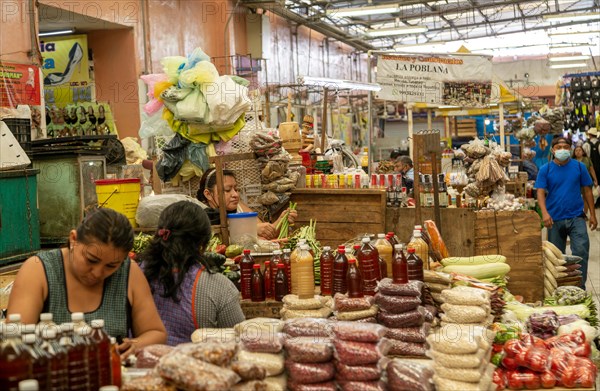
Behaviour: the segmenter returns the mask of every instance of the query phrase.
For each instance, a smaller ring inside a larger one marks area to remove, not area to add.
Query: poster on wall
[[[397,55],[382,55],[377,58],[377,73],[376,78],[382,89],[377,94],[377,98],[381,99],[415,103],[424,103],[478,108],[487,107],[490,103],[492,84],[492,67],[491,58],[486,56],[460,55],[444,55],[401,54]]]
[[[44,94],[46,105],[50,107],[54,105],[59,108],[63,108],[68,104],[92,101],[92,86],[89,71],[87,35],[72,35],[60,37],[47,37],[40,42],[40,50],[43,58]]]
[[[79,136],[89,136],[117,134],[111,109],[107,102],[79,102],[68,104],[61,108],[51,105],[47,110],[47,133],[49,138]]]

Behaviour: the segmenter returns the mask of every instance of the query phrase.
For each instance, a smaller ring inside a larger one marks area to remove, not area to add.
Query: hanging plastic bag
[[[145,115],[138,133],[140,138],[144,139],[156,136],[172,136],[175,134],[167,122],[162,117],[162,111],[159,111],[149,116]]]
[[[179,135],[177,133],[170,142],[163,147],[163,157],[158,162],[156,166],[158,175],[163,182],[167,182],[177,174],[185,162],[187,153],[187,147],[190,142]]]
[[[168,76],[165,74],[149,74],[140,76],[141,80],[147,85],[147,95],[149,100],[144,106],[144,112],[150,115],[158,112],[163,105],[161,101],[156,98],[155,93],[155,87],[156,83],[168,81]]]
[[[186,62],[186,58],[181,56],[169,56],[161,59],[160,62],[163,67],[164,72],[168,75],[169,80],[172,84],[176,84],[178,80],[179,72],[181,66]]]
[[[185,88],[198,87],[205,83],[211,84],[215,82],[219,76],[218,72],[216,68],[211,62],[207,61],[202,61],[197,63],[194,67],[186,70],[182,70],[179,76],[179,85]]]
[[[176,103],[176,112],[174,112],[176,118],[187,121],[203,123],[208,123],[208,107],[204,95],[197,89],[193,89],[185,98]]]

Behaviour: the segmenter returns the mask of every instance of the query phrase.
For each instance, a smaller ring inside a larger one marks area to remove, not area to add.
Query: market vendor
[[[201,179],[197,195],[197,199],[209,206],[206,211],[212,225],[218,225],[220,221],[219,208],[219,196],[216,183],[216,169],[209,169],[204,174]],[[237,182],[234,173],[229,170],[223,170],[223,185],[225,194],[225,201],[227,213],[232,213],[251,212],[252,210],[240,200],[239,193],[237,189]],[[279,221],[283,216],[287,216],[288,221],[291,226],[297,218],[297,210],[288,210],[290,213],[281,213],[280,218],[273,223],[259,221],[257,225],[257,235],[268,240],[277,238],[279,233],[276,227],[280,226]]]
[[[90,212],[77,229],[70,232],[67,247],[40,252],[26,261],[21,267],[16,277],[11,293],[8,306],[8,314],[20,314],[23,324],[35,324],[39,322],[40,314],[46,312],[52,313],[54,322],[58,324],[70,322],[72,312],[83,312],[88,325],[95,319],[104,319],[106,333],[121,342],[118,349],[124,359],[138,348],[148,345],[165,343],[167,339],[166,331],[157,310],[147,281],[139,266],[127,256],[133,245],[134,233],[128,218],[112,209],[102,208]]]
[[[403,155],[396,158],[395,165],[395,171],[401,174],[406,187],[408,192],[412,190],[414,182],[414,174],[413,161],[409,156]]]
[[[168,334],[167,344],[172,345],[191,341],[191,334],[198,328],[230,328],[245,320],[239,301],[239,292],[233,283],[217,269],[220,265],[213,264],[203,254],[212,235],[210,222],[207,215],[199,205],[186,201],[179,201],[169,206],[161,213],[156,234],[140,258],[145,275],[152,289],[153,297]]]

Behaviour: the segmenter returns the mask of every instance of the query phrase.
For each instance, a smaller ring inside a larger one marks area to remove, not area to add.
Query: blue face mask
[[[567,150],[561,150],[563,149],[556,151],[554,154],[556,159],[557,159],[562,162],[566,161],[570,156],[570,152]]]

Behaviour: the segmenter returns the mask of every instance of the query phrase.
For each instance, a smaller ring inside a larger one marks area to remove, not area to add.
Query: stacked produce
[[[466,161],[468,168],[467,172],[469,179],[469,183],[464,190],[466,194],[474,198],[489,196],[493,192],[499,190],[503,193],[504,185],[509,180],[504,170],[510,163],[511,155],[509,152],[505,152],[500,148],[491,148],[482,140],[475,139],[469,143],[461,146],[467,157]]]
[[[549,122],[550,133],[555,134],[562,134],[565,128],[565,116],[564,109],[561,107],[554,109],[548,109],[544,112],[542,114],[543,119]],[[537,120],[536,123],[537,126]]]
[[[590,357],[591,349],[585,334],[582,330],[577,329],[568,334],[557,336],[544,340],[528,334],[523,334],[517,339],[511,339],[504,343],[501,363],[494,373],[494,382],[499,390],[506,388],[516,390],[524,389],[549,388],[560,386],[569,388],[578,387],[590,388],[594,386],[597,369]]]
[[[507,293],[504,288],[507,282],[505,277],[497,277],[483,281],[475,278],[457,274],[453,274],[453,279],[456,286],[465,286],[480,289],[488,293],[490,296],[491,314],[494,318],[494,322],[500,321],[501,318],[504,312],[504,308],[506,303],[504,297]]]
[[[309,390],[313,389],[326,390],[337,390],[333,379],[335,368],[332,362],[333,358],[333,344],[331,340],[332,333],[331,328],[332,323],[326,319],[296,318],[285,322],[283,331],[286,335],[285,348],[287,354],[286,367],[290,378],[289,389],[294,390]]]
[[[441,294],[443,290],[452,288],[451,287],[452,278],[450,274],[428,270],[424,270],[424,280],[425,284],[424,295],[424,303],[428,306],[434,306],[437,312],[440,312],[443,301],[441,297]]]
[[[370,323],[378,323],[376,318],[378,311],[378,306],[373,304],[374,300],[374,297],[370,296],[355,298],[349,298],[347,294],[336,293],[334,297],[334,310],[335,320],[344,321],[358,321]]]
[[[464,286],[458,286],[451,289],[444,290],[441,295],[444,302],[441,307],[444,313],[441,316],[441,325],[457,324],[475,326],[490,326],[493,322],[493,315],[491,315],[491,307],[490,292],[481,289]]]
[[[401,359],[393,359],[388,364],[386,368],[387,380],[387,390],[392,391],[403,391],[407,390],[416,391],[433,391],[433,370],[429,367],[420,363],[418,363]]]
[[[393,356],[424,356],[426,349],[426,338],[435,315],[424,307],[422,302],[423,282],[414,280],[406,284],[395,284],[390,278],[379,281],[375,302],[379,305],[380,311],[377,316],[378,322],[388,328],[386,336],[392,343],[388,353]]]
[[[283,307],[280,312],[281,317],[284,321],[289,319],[300,318],[328,318],[332,312],[333,301],[331,297],[321,296],[317,295],[309,299],[299,299],[297,295],[291,294],[283,297]]]
[[[559,284],[558,280],[567,277],[581,277],[582,273],[580,270],[581,266],[579,263],[581,259],[580,257],[564,255],[555,245],[548,241],[543,241],[542,245],[545,271],[544,276],[544,297],[548,297],[552,296],[553,292],[558,288]]]
[[[384,383],[380,381],[382,369],[385,361],[382,361],[390,348],[390,341],[383,337],[386,333],[386,328],[380,325],[368,323],[348,322],[336,322],[331,325],[335,337],[333,341],[336,373],[336,380],[342,391],[382,391],[386,389]]]
[[[495,283],[503,279],[510,271],[510,266],[506,262],[506,257],[499,255],[479,255],[470,257],[451,257],[443,259],[441,262],[444,267],[441,271],[448,273],[456,273],[475,278],[481,281]]]
[[[430,348],[427,352],[428,356],[434,360],[434,367],[435,375],[433,378],[437,391],[451,391],[488,390],[492,381],[494,367],[489,361],[491,346],[495,333],[482,327],[469,325],[448,324],[443,326],[427,338]]]

